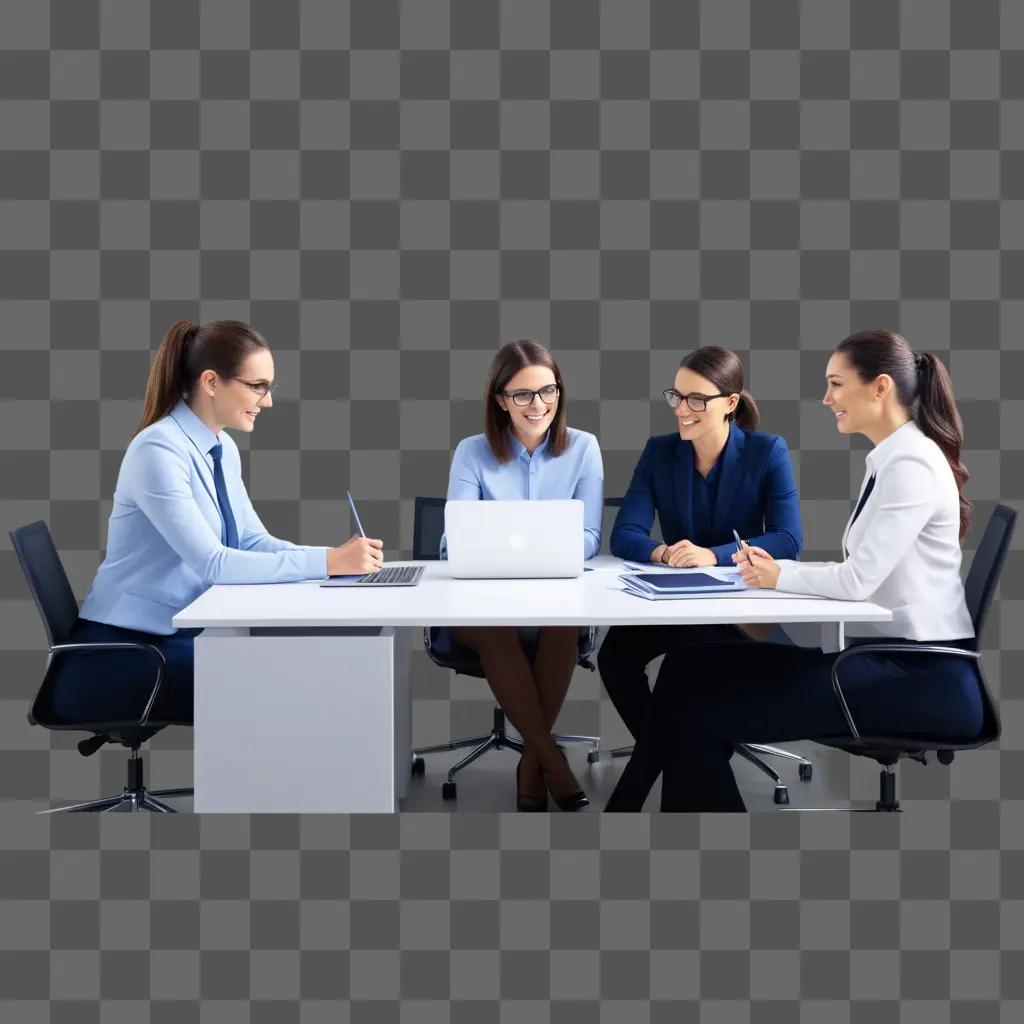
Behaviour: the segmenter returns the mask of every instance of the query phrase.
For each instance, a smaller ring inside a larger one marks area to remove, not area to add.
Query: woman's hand
[[[770,589],[775,589],[781,568],[769,553],[758,547],[748,546],[743,551],[734,553],[731,558],[737,566],[741,576],[748,587]]]
[[[354,536],[340,546],[327,549],[327,568],[329,576],[373,573],[377,572],[383,564],[382,540]]]
[[[687,568],[717,565],[717,557],[711,550],[697,546],[688,540],[684,539],[668,547],[664,557],[664,562],[670,566]]]

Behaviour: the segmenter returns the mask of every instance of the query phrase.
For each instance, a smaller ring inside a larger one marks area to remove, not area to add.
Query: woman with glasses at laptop
[[[592,434],[567,427],[562,375],[549,349],[525,339],[502,346],[491,364],[484,395],[485,433],[462,439],[453,455],[447,500],[581,499],[584,504],[584,558],[592,558],[600,549],[603,499],[603,463],[597,440]],[[517,767],[517,808],[522,811],[546,811],[548,790],[561,810],[576,811],[589,802],[551,733],[567,692],[577,660],[578,627],[454,627],[450,632],[455,642],[478,653],[489,684],[499,704],[523,738],[525,751]]]
[[[803,544],[799,497],[786,443],[781,437],[756,431],[760,415],[752,396],[745,390],[743,365],[733,350],[706,345],[682,359],[672,387],[662,392],[678,423],[675,433],[650,437],[639,460],[611,533],[611,554],[633,562],[682,567],[731,566],[736,546],[733,531],[779,558],[796,558]],[[658,656],[699,643],[747,641],[772,635],[772,627],[742,629],[731,625],[672,625],[668,626],[618,626],[610,628],[597,657],[602,680],[619,714],[635,739],[646,722],[651,693],[645,667]],[[656,514],[660,523],[661,538],[650,536]]]
[[[969,473],[960,460],[964,432],[947,370],[931,352],[915,353],[900,334],[868,330],[845,339],[827,362],[824,402],[842,435],[863,434],[872,442],[860,495],[843,537],[843,562],[801,563],[773,558],[760,544],[735,557],[747,586],[843,600],[868,600],[892,611],[892,622],[857,628],[861,643],[871,640],[975,649],[974,631],[960,576],[961,541],[970,524],[970,503],[962,493]],[[608,808],[639,811],[653,780],[663,771],[661,809],[667,811],[743,811],[745,807],[729,764],[734,744],[852,736],[831,677],[837,654],[791,645],[707,645],[668,655],[658,675],[647,719]],[[983,708],[977,665],[965,658],[923,653],[868,653],[847,659],[840,674],[842,697],[862,735],[913,735],[970,741],[982,730]],[[689,679],[711,679],[713,686],[686,685]]]
[[[226,430],[252,433],[258,415],[273,406],[274,362],[267,342],[252,326],[229,320],[200,324],[183,320],[171,325],[158,348],[147,383],[140,425],[123,458],[114,492],[105,558],[81,607],[72,642],[143,641],[159,648],[166,660],[165,675],[152,717],[190,725],[193,715],[193,639],[198,630],[174,630],[172,617],[215,583],[254,584],[297,581],[376,571],[382,563],[382,541],[356,537],[334,548],[301,546],[270,536],[254,510],[243,482],[239,449]],[[109,660],[109,672],[97,674],[95,661],[82,677],[83,660],[67,659],[55,686],[55,701],[75,720],[95,711],[98,721],[108,717],[102,706],[125,707],[124,695],[137,693],[140,714],[148,695],[153,666],[146,655],[114,657],[96,654]]]

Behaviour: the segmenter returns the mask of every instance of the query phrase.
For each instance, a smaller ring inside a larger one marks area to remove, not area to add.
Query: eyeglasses
[[[227,379],[238,381],[246,386],[257,395],[260,401],[267,396],[272,395],[278,386],[278,382],[272,382],[268,383],[262,382],[252,382],[236,377],[231,377]]]
[[[696,412],[706,412],[707,403],[715,398],[730,397],[725,393],[710,395],[694,394],[683,395],[674,389],[666,389],[662,393],[668,405],[673,409],[678,408],[684,399],[689,409]]]
[[[535,396],[539,396],[544,404],[548,405],[552,404],[557,400],[560,389],[558,385],[550,385],[535,391],[525,389],[511,392],[501,392],[502,396],[512,401],[518,407],[529,407],[533,402]]]

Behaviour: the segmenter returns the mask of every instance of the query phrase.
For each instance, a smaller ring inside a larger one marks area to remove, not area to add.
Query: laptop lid
[[[451,574],[457,578],[560,578],[580,576],[583,572],[584,532],[583,501],[575,500],[530,500],[512,501],[490,500],[448,501],[445,507],[445,528]]]

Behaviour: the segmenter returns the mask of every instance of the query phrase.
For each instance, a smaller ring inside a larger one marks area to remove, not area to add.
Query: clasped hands
[[[681,568],[688,568],[717,565],[717,556],[711,550],[697,546],[688,540],[684,539],[672,545],[662,544],[653,550],[649,560],[653,562]]]

